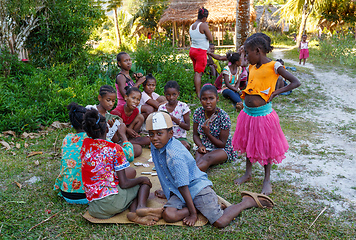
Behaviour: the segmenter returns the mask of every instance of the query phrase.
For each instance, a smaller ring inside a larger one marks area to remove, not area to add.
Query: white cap
[[[151,113],[147,118],[146,123],[146,130],[155,130],[168,129],[174,126],[173,125],[170,115],[164,112],[153,112],[155,113]]]

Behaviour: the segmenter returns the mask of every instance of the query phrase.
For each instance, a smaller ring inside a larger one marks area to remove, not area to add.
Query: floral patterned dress
[[[170,113],[169,114],[175,117],[181,121],[182,122],[184,122],[184,116],[185,114],[190,112],[189,106],[185,103],[178,101],[178,102],[174,110]],[[185,130],[178,126],[173,126],[173,136],[178,139],[181,138],[186,138],[187,134],[186,130]],[[159,105],[158,111],[168,111],[166,107],[167,102],[166,104]]]
[[[96,139],[86,138],[83,143],[80,155],[82,162],[82,177],[86,196],[89,202],[101,199],[113,194],[118,194],[117,184],[119,184],[119,180],[115,172],[129,167],[130,163],[128,162],[120,145],[101,139]]]
[[[222,130],[229,130],[229,136],[224,149],[222,149],[226,152],[229,161],[233,161],[237,159],[237,152],[233,150],[232,143],[232,138],[230,134],[231,122],[229,115],[223,110],[217,107],[217,117],[211,122],[209,126],[210,128],[210,132],[214,137],[218,138]],[[204,146],[213,150],[218,149],[209,139],[205,134],[202,127],[206,120],[205,115],[205,111],[203,107],[198,107],[200,108],[196,109],[193,115],[193,122],[198,124],[198,128],[197,130],[201,137],[201,141]]]
[[[84,132],[79,133],[69,133],[64,139],[62,145],[62,158],[61,163],[60,172],[55,182],[54,190],[61,190],[65,192],[72,193],[85,193],[83,186],[81,165],[80,152],[84,139],[87,138],[87,134]],[[58,194],[61,195],[61,193]]]

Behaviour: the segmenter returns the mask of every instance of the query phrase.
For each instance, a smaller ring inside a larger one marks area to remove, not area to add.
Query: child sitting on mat
[[[208,179],[207,174],[199,170],[193,157],[180,141],[173,137],[173,124],[170,115],[164,112],[156,112],[149,115],[146,121],[146,128],[149,132],[149,136],[151,140],[151,149],[152,157],[164,194],[168,200],[164,207],[162,215],[163,219],[167,222],[175,222],[183,220],[183,223],[189,226],[193,226],[197,220],[197,211],[200,211],[209,221],[213,226],[221,228],[226,226],[245,209],[253,207],[272,208],[274,204],[270,198],[264,195],[250,192],[242,192],[242,202],[238,204],[230,206],[223,210],[218,202],[218,197],[212,188],[212,182]]]
[[[84,139],[87,138],[87,135],[83,129],[82,123],[83,121],[83,117],[87,109],[73,102],[66,107],[69,111],[69,115],[70,121],[76,133],[69,133],[64,139],[62,145],[62,157],[60,169],[60,172],[55,182],[54,190],[60,190],[58,195],[63,197],[68,203],[77,204],[88,204],[83,186],[82,179],[81,166],[81,162],[79,153]]]
[[[80,153],[82,164],[82,178],[86,195],[89,202],[89,214],[94,217],[102,219],[109,218],[129,208],[130,212],[126,216],[131,221],[145,225],[154,225],[160,218],[155,216],[156,212],[161,215],[163,209],[154,209],[146,207],[147,200],[152,184],[148,177],[141,177],[135,178],[136,172],[133,168],[129,168],[130,164],[127,160],[120,145],[107,141],[106,142],[107,126],[105,117],[99,114],[97,110],[93,109],[87,111],[84,117],[83,128],[89,137],[84,140]]]

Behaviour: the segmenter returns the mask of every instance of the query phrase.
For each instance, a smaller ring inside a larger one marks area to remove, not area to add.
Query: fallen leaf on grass
[[[19,203],[23,204],[27,202],[24,201],[9,201],[7,202],[15,203]]]
[[[16,133],[13,131],[6,131],[2,133],[5,135],[13,135],[11,136],[16,137]]]
[[[16,143],[16,148],[20,149],[21,148],[21,144],[20,143]]]
[[[6,149],[7,150],[11,149],[10,144],[9,146],[9,142],[8,144],[7,142],[2,140],[1,142],[0,140],[0,144],[4,146]]]
[[[37,133],[29,133],[25,132],[20,136],[23,138],[28,138],[32,139],[40,137],[41,135]]]
[[[27,157],[31,157],[36,155],[43,154],[43,152],[39,151],[35,152],[33,152],[29,153]]]
[[[29,145],[26,143],[24,143],[24,147],[27,148]]]
[[[51,126],[56,129],[60,129],[65,128],[70,126],[70,124],[68,123],[61,123],[58,121],[54,121],[56,122],[53,122]]]
[[[21,190],[22,186],[19,182],[15,181],[14,181],[17,186],[18,186]]]

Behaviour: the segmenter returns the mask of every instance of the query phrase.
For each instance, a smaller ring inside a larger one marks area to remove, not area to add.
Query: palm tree
[[[107,11],[114,11],[114,20],[115,30],[117,41],[118,46],[121,46],[121,38],[119,26],[118,21],[118,11],[117,13],[118,8],[122,6],[122,0],[108,0],[107,2],[108,4],[106,8]]]
[[[310,14],[324,2],[328,0],[317,0],[319,1],[313,0],[288,0],[288,2],[280,9],[281,15],[281,19],[284,19],[288,21],[293,19],[297,19],[301,17],[301,21],[297,37],[297,40],[296,45],[299,46],[302,34],[306,33],[305,32],[306,24],[308,18]]]
[[[247,38],[249,33],[250,15],[250,0],[237,0],[236,11],[236,27],[235,32],[236,30],[236,49],[238,49],[244,43]]]

